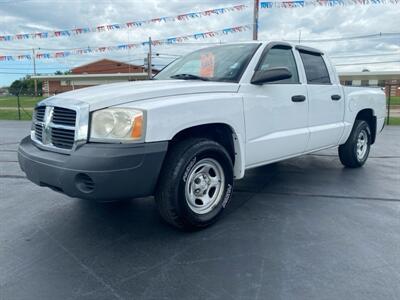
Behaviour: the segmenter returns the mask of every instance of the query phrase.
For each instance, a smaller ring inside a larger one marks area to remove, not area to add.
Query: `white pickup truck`
[[[342,87],[335,70],[325,54],[317,49],[281,42],[249,42],[222,45],[198,50],[176,60],[161,71],[153,80],[110,84],[68,92],[42,100],[35,109],[30,136],[22,140],[18,152],[20,166],[30,180],[39,185],[48,187],[72,197],[109,201],[154,195],[161,216],[169,223],[180,228],[191,229],[203,228],[215,222],[229,203],[232,196],[234,180],[243,178],[247,169],[287,159],[323,149],[339,146],[339,157],[344,166],[352,168],[361,167],[367,159],[372,144],[385,125],[385,95],[380,89]]]

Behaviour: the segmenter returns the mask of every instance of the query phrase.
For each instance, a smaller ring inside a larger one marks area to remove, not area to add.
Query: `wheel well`
[[[371,136],[372,140],[371,143],[372,145],[375,141],[376,133],[376,118],[373,114],[373,110],[371,109],[364,109],[357,113],[356,120],[363,120],[367,122],[368,123],[371,130]]]
[[[234,131],[229,125],[221,123],[211,123],[213,124],[208,124],[191,127],[183,130],[179,132],[172,138],[171,143],[175,143],[190,137],[205,137],[210,139],[222,145],[228,152],[232,160],[233,164],[235,163],[235,150],[234,146],[233,135]]]

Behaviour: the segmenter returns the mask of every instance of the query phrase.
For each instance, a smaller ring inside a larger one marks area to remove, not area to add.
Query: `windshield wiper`
[[[173,75],[169,77],[175,79],[190,80],[199,80],[208,81],[211,79],[203,77],[191,74],[175,74],[177,75]]]

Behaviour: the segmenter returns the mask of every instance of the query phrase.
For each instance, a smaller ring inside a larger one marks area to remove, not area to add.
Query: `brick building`
[[[71,69],[71,74],[63,75],[44,75],[32,76],[33,79],[43,80],[42,93],[44,96],[48,96],[72,90],[97,85],[125,81],[144,80],[148,78],[148,75],[143,67],[135,65],[108,59],[103,59],[83,65]]]
[[[144,67],[126,63],[108,59],[102,59],[93,62],[76,67],[71,70],[71,74],[98,74],[119,73],[144,73],[145,71]]]

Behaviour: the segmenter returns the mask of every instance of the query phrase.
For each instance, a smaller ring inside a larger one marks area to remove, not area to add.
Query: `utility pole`
[[[149,47],[147,63],[148,63],[148,79],[152,79],[152,41],[150,36],[149,38]]]
[[[258,40],[258,27],[259,9],[259,0],[254,0],[254,4],[253,19],[253,40]]]
[[[299,30],[299,34],[298,41],[299,45],[301,42],[301,30]]]
[[[32,51],[33,67],[33,72],[34,76],[36,76],[36,67],[35,54],[35,50],[33,47]],[[36,98],[38,96],[37,85],[37,80],[35,77],[34,81],[34,94]]]

